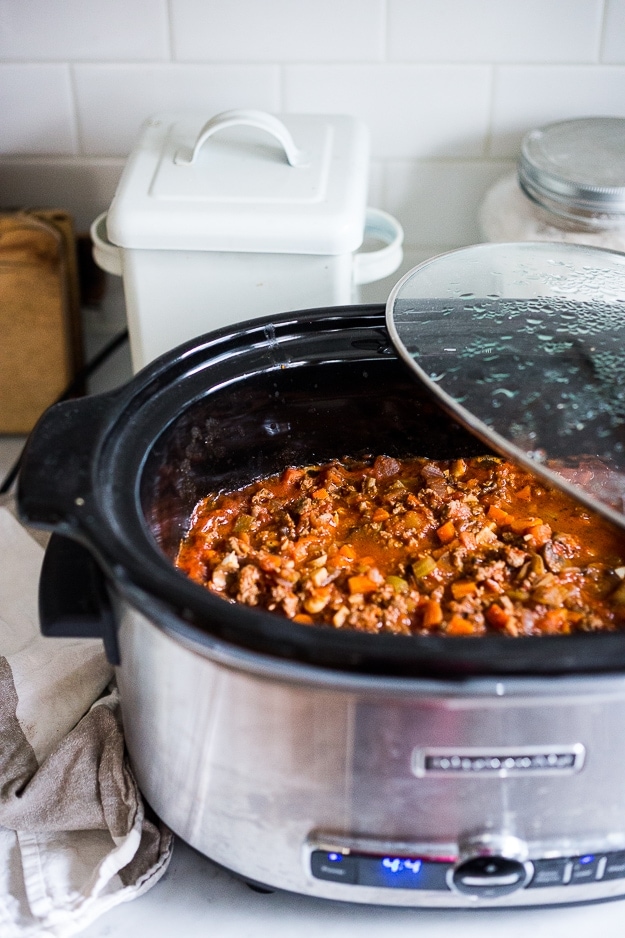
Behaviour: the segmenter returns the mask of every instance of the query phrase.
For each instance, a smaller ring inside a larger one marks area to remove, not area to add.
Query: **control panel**
[[[567,887],[617,879],[625,879],[625,849],[615,852],[529,860],[525,861],[503,856],[473,856],[459,863],[454,856],[433,857],[429,856],[385,855],[343,848],[312,848],[310,856],[310,871],[316,879],[346,884],[375,887],[385,889],[453,891],[478,899],[495,899],[522,889],[541,889],[547,887]],[[536,895],[536,904],[540,904],[540,898]]]

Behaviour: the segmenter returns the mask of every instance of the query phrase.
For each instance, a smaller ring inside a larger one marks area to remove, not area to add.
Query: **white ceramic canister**
[[[480,208],[479,221],[484,240],[494,242],[527,241],[549,241],[579,243],[625,252],[625,119],[614,117],[592,117],[553,123],[527,133],[523,139],[516,173],[504,176],[488,192]]]
[[[125,167],[109,211],[92,224],[95,260],[106,270],[123,276],[133,367],[136,371],[165,351],[200,334],[261,315],[358,302],[358,286],[391,275],[402,261],[403,231],[392,215],[366,207],[370,141],[365,125],[353,117],[341,115],[271,115],[261,111],[236,110],[222,113],[206,122],[201,115],[167,113],[148,119]],[[365,240],[383,245],[376,250],[358,251]]]

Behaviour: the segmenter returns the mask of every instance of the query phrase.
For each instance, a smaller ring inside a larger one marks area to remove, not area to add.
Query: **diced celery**
[[[427,575],[433,571],[437,565],[437,561],[429,554],[412,564],[412,572],[415,578],[419,579]]]

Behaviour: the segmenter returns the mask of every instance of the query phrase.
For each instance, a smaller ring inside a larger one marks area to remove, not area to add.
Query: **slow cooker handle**
[[[64,638],[102,638],[108,661],[115,666],[120,664],[120,659],[116,623],[104,576],[100,568],[87,549],[77,542],[53,533],[47,547],[42,566],[39,584],[39,613],[41,633],[47,637]]]
[[[73,535],[80,529],[88,530],[92,517],[92,473],[100,438],[110,419],[110,415],[117,398],[116,391],[105,394],[58,403],[49,408],[39,420],[27,441],[22,460],[17,491],[17,504],[20,517],[25,523]]]

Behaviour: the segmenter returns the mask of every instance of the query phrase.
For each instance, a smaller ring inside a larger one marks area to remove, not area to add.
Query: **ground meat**
[[[262,575],[258,567],[251,563],[242,567],[240,575],[238,579],[238,591],[236,597],[238,602],[254,606],[258,604],[261,592],[260,586],[260,582]]]
[[[281,476],[266,478],[238,491],[207,496],[196,507],[176,561],[181,570],[221,598],[270,610],[302,624],[322,624],[374,633],[476,636],[492,631],[515,637],[625,628],[625,539],[622,534],[560,491],[548,489],[525,470],[492,456],[447,461],[379,456],[369,462],[337,461],[321,466],[288,468]]]

